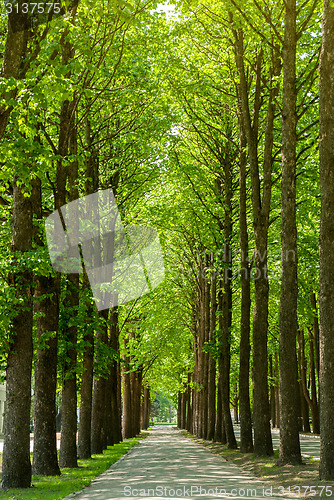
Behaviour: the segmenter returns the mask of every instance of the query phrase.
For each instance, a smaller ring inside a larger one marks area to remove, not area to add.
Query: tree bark
[[[59,306],[59,298],[58,294],[59,284],[57,278],[50,276],[36,275],[35,280],[35,304],[34,311],[37,315],[36,319],[37,335],[40,340],[45,333],[52,334],[37,351],[36,353],[34,403],[33,407],[34,421],[33,473],[37,475],[51,476],[60,474],[57,453],[56,428],[56,398],[57,376],[57,357]],[[33,209],[38,220],[42,221],[42,196],[40,179],[35,178],[32,187]],[[36,228],[34,232],[34,239],[37,246],[43,246],[43,242]]]
[[[333,168],[334,158],[334,20],[334,9],[329,0],[324,0],[323,5],[322,32],[322,44],[320,62],[319,92],[320,96],[319,106],[320,126],[319,150],[320,158],[321,215],[320,236],[320,291],[319,295],[320,319],[320,403],[321,410],[320,419],[321,434],[320,443],[320,478],[324,480],[334,480],[334,435],[333,431],[334,425],[334,339],[333,335],[334,327],[334,253],[333,249],[334,241],[334,172]]]
[[[26,54],[29,30],[28,32],[29,22],[28,15],[22,13],[22,5],[26,0],[19,0],[16,2],[19,6],[19,13],[15,12],[15,8],[8,16],[8,26],[5,50],[0,73],[0,77],[7,79],[11,78],[18,79],[20,75],[20,69],[23,61]],[[0,107],[0,141],[4,135],[9,119],[10,114],[13,107],[7,104],[2,104]],[[16,92],[16,88],[9,93],[1,95],[1,99],[11,99],[15,98]]]
[[[313,291],[310,296],[310,301],[312,309],[313,319],[313,331],[314,337],[315,359],[315,364],[318,381],[319,381],[320,371],[319,347],[319,340],[320,334],[318,317],[317,304],[316,295]]]
[[[105,431],[104,427],[105,421],[105,401],[106,385],[107,381],[104,374],[100,374],[95,378],[94,387],[92,409],[91,436],[91,450],[92,454],[99,454],[103,453],[104,445],[104,435]],[[96,335],[97,340],[96,357],[97,365],[103,361],[99,352],[99,344],[107,344],[107,323],[109,309],[100,311],[99,315],[102,321],[102,322]]]
[[[201,436],[204,440],[207,436],[208,424],[208,381],[209,359],[209,354],[203,350],[203,348],[209,340],[210,322],[210,283],[208,275],[204,274],[203,280],[203,291],[204,295],[203,306],[203,334],[202,355],[203,361],[202,382],[203,388],[201,392],[201,402],[202,406],[201,417],[202,422],[201,427]],[[204,273],[205,273],[209,266],[209,262],[207,252],[205,252],[204,265]]]
[[[141,427],[143,430],[147,430],[149,426],[150,408],[150,391],[148,387],[144,385],[143,390],[143,395],[142,410],[142,414]]]
[[[247,221],[247,198],[246,175],[246,164],[247,160],[246,149],[247,143],[245,135],[244,128],[241,118],[239,118],[240,151],[239,198],[239,220],[240,242],[241,259],[240,260],[241,268],[240,272],[241,286],[241,304],[240,327],[240,347],[239,370],[239,401],[240,423],[240,452],[253,452],[252,421],[250,402],[250,389],[249,385],[250,367],[250,313],[251,309],[250,278],[249,251]]]
[[[221,357],[222,361],[222,379],[221,383],[222,399],[222,408],[224,425],[226,437],[227,445],[229,449],[236,449],[237,445],[234,433],[230,410],[230,331],[232,324],[232,292],[230,279],[229,279],[223,283],[224,293],[222,297],[222,313],[219,319],[220,329],[222,332],[222,353]]]
[[[214,441],[219,442],[223,444],[227,444],[226,434],[224,424],[223,412],[222,395],[222,377],[223,369],[222,356],[220,356],[218,360],[218,369],[217,392],[217,405],[215,426],[215,430]],[[218,304],[220,299],[218,294]]]
[[[208,366],[208,421],[206,439],[209,440],[213,440],[215,431],[216,403],[216,361],[213,355],[209,353]],[[210,318],[209,341],[213,342],[215,333],[216,323],[216,311],[217,307],[216,290],[217,273],[216,272],[213,251],[211,257],[211,286],[210,293],[211,297],[210,304]]]
[[[94,312],[89,291],[90,285],[86,272],[84,270],[82,291],[89,294],[86,305],[87,309],[87,327],[85,330],[83,339],[85,346],[83,356],[83,368],[81,386],[81,398],[80,413],[78,433],[78,456],[82,459],[86,459],[91,457],[91,429],[92,407],[93,378],[94,356],[94,332],[91,324]],[[90,121],[87,119],[85,125],[85,139],[87,151],[91,154],[86,158],[85,187],[85,194],[89,195],[97,191],[99,182],[98,165],[98,158],[96,152],[92,146],[92,137]],[[87,212],[87,220],[91,218],[92,214]],[[87,210],[91,210],[88,205]]]
[[[258,121],[261,104],[261,92],[262,88],[261,75],[263,60],[263,51],[261,47],[257,55],[255,75],[255,93],[253,119],[251,119],[249,104],[249,90],[246,78],[243,33],[234,29],[236,65],[238,70],[240,81],[239,87],[240,103],[242,114],[242,120],[247,141],[251,174],[253,221],[255,245],[254,257],[255,277],[255,300],[253,322],[253,409],[254,431],[254,453],[259,456],[272,455],[273,451],[270,424],[270,414],[268,392],[268,355],[267,350],[269,286],[267,271],[267,245],[271,196],[273,151],[273,129],[275,113],[274,100],[278,91],[278,84],[274,83],[274,77],[280,75],[279,53],[274,53],[271,60],[270,79],[267,84],[270,88],[267,107],[266,124],[264,135],[263,172],[263,195],[261,195],[261,187],[259,171],[258,141],[259,141]]]
[[[222,406],[224,425],[228,448],[233,449],[237,448],[231,416],[230,409],[230,345],[231,339],[232,317],[232,250],[231,246],[232,236],[232,199],[233,195],[232,188],[232,167],[228,149],[226,147],[227,151],[222,161],[223,172],[222,173],[222,182],[224,202],[224,213],[223,236],[224,243],[223,256],[223,275],[220,281],[219,300],[219,308],[220,312],[219,323],[219,329],[221,333],[222,383],[221,389],[222,393]]]
[[[112,428],[113,444],[116,444],[122,441],[121,416],[121,412],[120,405],[118,401],[118,394],[120,391],[120,379],[119,375],[120,371],[119,350],[119,336],[118,313],[117,307],[110,311],[109,332],[109,345],[114,350],[116,358],[110,368],[111,386],[111,408]]]
[[[306,400],[311,410],[312,416],[312,424],[313,432],[319,433],[319,409],[317,400],[316,396],[316,392],[312,391],[311,398],[307,386],[307,378],[306,374],[307,368],[307,362],[305,356],[305,345],[304,334],[301,329],[298,333],[299,353],[299,357],[300,375],[303,392]],[[310,345],[310,358],[313,357]],[[314,362],[310,360],[310,364]]]
[[[298,464],[302,462],[299,438],[298,419],[298,399],[296,395],[297,376],[298,372],[296,350],[298,281],[297,276],[297,238],[296,215],[296,150],[297,138],[296,129],[297,123],[296,100],[297,95],[296,86],[296,49],[297,45],[296,22],[296,0],[286,0],[285,5],[284,37],[283,52],[283,97],[282,120],[282,172],[281,195],[281,244],[282,276],[280,310],[280,345],[279,349],[280,403],[280,447],[279,464]]]
[[[128,438],[133,437],[132,426],[132,409],[131,392],[130,377],[128,359],[124,353],[123,358],[123,376],[122,374],[123,382],[123,438]],[[126,339],[124,339],[125,346],[126,348]]]
[[[68,326],[70,318],[76,315],[79,307],[79,274],[67,274],[67,294],[64,304],[65,327],[63,333],[64,338],[66,345],[66,351],[63,369],[62,408],[61,431],[61,437],[59,459],[60,467],[77,468],[77,447],[76,443],[77,427],[77,380],[76,376],[77,354],[77,325]],[[64,176],[65,181],[65,185],[60,185],[61,189],[65,189],[67,178],[69,187],[69,201],[75,201],[78,197],[78,189],[77,185],[78,173],[78,161],[74,160],[70,165]],[[69,128],[68,145],[68,150],[70,155],[77,156],[77,131],[69,116],[65,112],[63,126],[61,130]],[[71,228],[78,231],[78,222],[75,217],[71,217],[73,223]],[[59,191],[59,202],[62,202],[64,197],[64,191]],[[67,150],[63,142],[67,136],[60,140],[61,133],[59,136],[60,144]],[[58,175],[61,171],[60,177],[62,177],[62,166],[56,170]]]
[[[83,356],[83,369],[80,394],[81,400],[79,419],[78,436],[78,457],[81,459],[87,459],[91,457],[91,428],[92,406],[93,375],[94,359],[94,333],[92,327],[88,323],[83,338],[85,345]],[[88,277],[84,274],[83,289],[88,290],[89,284]],[[87,318],[92,319],[92,307],[88,303]]]
[[[33,348],[32,339],[33,312],[31,286],[33,277],[31,271],[15,271],[10,278],[11,283],[15,288],[16,297],[21,302],[13,321],[13,335],[7,359],[6,376],[6,398],[5,431],[2,470],[2,488],[29,488],[31,483],[30,436],[31,381]],[[18,185],[18,177],[16,173],[13,182],[13,194],[14,198],[12,230],[12,251],[22,254],[32,249],[32,239],[33,229],[31,196],[25,197],[21,186]],[[13,257],[14,264],[17,258]]]
[[[310,361],[309,365],[310,375],[310,381],[311,395],[314,406],[312,413],[312,429],[314,434],[320,434],[320,420],[318,399],[317,390],[315,368],[315,361],[314,344],[314,340],[311,328],[308,329],[309,341],[309,357]]]

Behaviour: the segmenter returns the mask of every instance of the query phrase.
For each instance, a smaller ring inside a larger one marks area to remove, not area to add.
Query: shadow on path
[[[243,471],[237,466],[213,454],[202,446],[185,437],[175,428],[163,426],[155,426],[148,437],[135,447],[125,456],[83,490],[65,498],[79,500],[123,500],[127,498],[152,500],[157,498],[187,500],[212,500],[224,498],[238,499],[243,498],[263,499],[265,497],[273,497],[274,491],[270,495],[268,486],[264,486],[259,480]]]

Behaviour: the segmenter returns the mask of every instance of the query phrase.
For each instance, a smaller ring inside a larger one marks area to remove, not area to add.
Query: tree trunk
[[[148,387],[144,385],[143,390],[143,394],[142,415],[142,420],[141,427],[143,430],[147,430],[149,426],[150,408],[150,391]]]
[[[37,475],[51,476],[60,474],[57,453],[56,428],[56,397],[57,375],[57,343],[59,308],[59,298],[58,294],[59,286],[58,280],[52,276],[36,275],[35,280],[35,304],[34,311],[37,315],[36,319],[37,335],[40,340],[47,331],[51,333],[50,337],[43,342],[43,346],[38,349],[36,354],[35,377],[34,404],[33,408],[34,424],[33,473]],[[42,221],[42,204],[41,181],[37,177],[33,182],[32,190],[33,210],[38,220]],[[43,242],[38,233],[38,228],[35,228],[34,235],[36,246],[43,246]]]
[[[36,320],[37,326],[37,332],[39,339],[46,332],[53,332],[51,338],[47,340],[44,348],[37,351],[35,374],[34,411],[34,439],[33,462],[33,473],[37,475],[51,476],[60,474],[59,464],[58,466],[56,431],[56,397],[57,375],[57,334],[59,309],[58,286],[55,282],[55,278],[50,276],[38,276],[36,279],[35,297],[38,299],[44,296],[42,300],[36,302],[35,311],[38,315]]]
[[[103,429],[104,427],[103,440],[103,449],[107,449],[108,446],[112,446],[114,444],[113,431],[113,425],[112,402],[112,377],[111,368],[109,368],[109,374],[106,380],[105,391],[105,407],[104,422]]]
[[[85,345],[83,356],[83,369],[81,385],[81,397],[80,414],[78,432],[78,457],[81,459],[87,459],[91,457],[91,429],[92,407],[93,376],[94,356],[94,333],[91,325],[87,324],[83,338]],[[87,290],[89,285],[88,277],[84,274],[83,288]],[[87,318],[92,319],[92,314],[93,310],[89,303],[87,314]]]
[[[140,368],[130,373],[131,398],[132,406],[132,437],[137,436],[140,432],[140,418],[142,383],[142,369]]]
[[[216,359],[209,353],[208,366],[208,422],[206,440],[213,440],[215,431],[216,403]],[[210,303],[210,318],[209,341],[213,342],[215,338],[216,318],[217,301],[216,298],[216,289],[217,273],[215,268],[214,255],[212,251],[211,258],[211,281],[210,296],[211,294]]]
[[[103,453],[105,436],[104,435],[105,429],[104,430],[105,418],[105,401],[106,385],[107,381],[104,374],[100,374],[95,378],[94,387],[92,409],[91,436],[91,448],[92,454],[99,454]],[[101,310],[99,314],[101,320],[101,324],[96,336],[97,340],[97,343],[106,344],[107,342],[107,323],[109,309]],[[96,360],[98,366],[100,362],[104,362],[99,357],[99,348],[97,344],[97,356]]]
[[[130,377],[128,361],[127,357],[123,354],[123,376],[122,374],[123,380],[123,438],[129,438],[133,437],[132,428],[132,409],[131,392]],[[125,344],[126,346],[126,339],[124,339]]]
[[[239,90],[242,115],[242,121],[247,141],[249,157],[252,191],[253,222],[255,245],[254,259],[255,269],[255,300],[253,322],[253,409],[254,431],[254,451],[256,455],[272,455],[273,451],[270,424],[270,414],[268,392],[268,359],[267,350],[269,286],[267,271],[267,244],[271,198],[273,151],[273,129],[275,113],[274,100],[278,92],[278,85],[273,78],[280,75],[280,53],[274,53],[271,63],[270,79],[267,83],[270,89],[268,99],[266,122],[264,137],[263,168],[263,193],[262,197],[259,171],[258,140],[258,118],[261,105],[263,50],[259,50],[256,63],[255,78],[256,82],[253,118],[252,121],[249,105],[249,90],[246,78],[243,33],[234,29],[236,64],[240,79]]]
[[[8,26],[6,42],[2,66],[0,73],[0,78],[8,79],[13,78],[17,80],[20,76],[20,69],[27,50],[27,46],[29,31],[29,23],[28,14],[22,14],[22,5],[25,0],[19,0],[16,2],[19,6],[19,13],[15,12],[15,8],[8,16]],[[6,104],[0,104],[0,141],[4,135],[9,119],[10,114],[13,107]],[[0,95],[1,99],[11,99],[15,98],[16,92],[16,88],[6,95]]]
[[[314,407],[312,414],[312,428],[314,434],[320,434],[320,420],[318,399],[316,381],[315,364],[314,341],[311,328],[308,329],[309,339],[309,354],[310,362],[309,366],[310,372],[310,379],[311,395]]]
[[[182,394],[180,390],[178,393],[178,399],[177,416],[177,427],[180,429],[182,429],[182,419],[181,421],[182,413]]]
[[[224,263],[223,278],[221,281],[222,289],[219,293],[221,298],[219,306],[221,313],[219,320],[219,327],[222,337],[222,406],[224,424],[228,448],[233,449],[237,449],[237,444],[234,433],[230,410],[230,349],[232,322],[232,251],[231,247],[232,235],[232,167],[228,153],[226,153],[223,163],[223,180],[224,202],[224,252],[223,259]]]
[[[303,431],[309,433],[311,432],[310,424],[309,419],[309,407],[303,391],[302,383],[300,380],[299,384],[300,396],[301,404],[302,428]]]
[[[209,359],[209,354],[203,350],[203,348],[209,339],[210,323],[210,286],[209,277],[205,274],[203,281],[203,291],[204,295],[203,306],[203,335],[202,353],[203,361],[202,382],[203,388],[201,392],[201,399],[202,409],[201,413],[202,417],[201,434],[200,436],[205,439],[207,435],[208,425],[208,381]],[[209,264],[208,257],[207,253],[205,253],[204,263],[204,267],[203,272],[208,268]]]
[[[193,333],[193,341],[194,359],[193,380],[194,384],[194,388],[192,392],[193,409],[192,428],[192,432],[194,435],[198,435],[199,423],[199,392],[196,386],[200,384],[199,373],[199,360],[200,356],[199,351],[199,326],[197,327],[196,317],[200,317],[194,310],[193,317],[193,323],[192,327]],[[198,301],[197,308],[199,312],[200,306],[199,307],[200,297],[198,297]]]
[[[94,307],[91,302],[90,284],[86,273],[84,271],[82,292],[87,292],[88,296],[86,305],[87,309],[87,326],[84,333],[83,339],[85,346],[83,356],[83,367],[80,398],[81,397],[80,413],[78,433],[78,456],[82,459],[87,459],[91,457],[91,429],[92,407],[93,378],[94,356],[94,331],[91,325],[94,313]],[[90,154],[86,159],[85,186],[85,194],[90,195],[98,190],[98,160],[95,152],[92,147],[91,132],[90,121],[87,118],[85,126],[85,138],[87,150]],[[87,219],[91,219],[91,213],[87,213]],[[86,210],[90,209],[88,204]]]
[[[221,388],[222,392],[222,407],[224,426],[226,435],[227,445],[229,449],[236,449],[237,445],[234,433],[230,410],[230,331],[232,324],[232,293],[230,280],[224,282],[224,290],[222,308],[223,314],[219,317],[220,329],[222,332],[222,384]]]
[[[109,345],[114,350],[116,358],[110,368],[111,386],[111,411],[113,444],[116,444],[122,441],[121,416],[121,412],[120,405],[118,401],[118,394],[120,391],[120,379],[119,375],[120,371],[119,352],[119,336],[118,311],[116,307],[110,311],[109,332]]]
[[[271,381],[270,384],[270,405],[271,419],[272,427],[275,428],[276,426],[276,399],[275,384],[273,379],[274,375],[273,368],[273,358],[271,354],[269,357],[269,372]]]
[[[218,370],[217,393],[217,406],[216,415],[215,430],[214,441],[224,444],[228,443],[227,442],[224,424],[223,414],[222,393],[222,375],[223,369],[222,356],[220,356],[218,360]],[[222,300],[219,297],[218,295],[218,300]]]
[[[250,389],[249,385],[250,365],[250,310],[251,306],[250,283],[250,274],[247,221],[247,198],[246,175],[246,165],[247,159],[245,151],[247,142],[245,136],[244,127],[241,119],[239,119],[240,147],[240,167],[239,184],[240,188],[239,209],[240,214],[239,219],[240,243],[241,258],[240,260],[241,268],[240,272],[241,286],[241,305],[240,328],[240,346],[239,369],[239,400],[240,422],[240,452],[253,452],[252,421],[250,402]]]
[[[298,421],[298,400],[296,393],[297,377],[298,373],[296,351],[298,282],[297,277],[297,238],[296,215],[296,148],[297,138],[296,129],[297,123],[296,100],[297,95],[296,86],[296,48],[297,44],[296,25],[296,0],[285,0],[285,11],[283,57],[283,97],[282,120],[282,172],[281,195],[281,224],[282,276],[280,310],[280,345],[279,349],[280,399],[280,447],[279,464],[298,464],[302,462],[299,438]]]
[[[334,480],[334,474],[334,383],[334,339],[333,335],[334,327],[334,278],[333,274],[334,266],[334,254],[333,250],[334,236],[334,172],[333,168],[334,158],[334,21],[334,9],[329,0],[324,0],[323,5],[322,32],[322,44],[320,60],[320,70],[319,87],[320,99],[319,104],[320,126],[319,143],[320,165],[321,209],[320,242],[319,246],[320,254],[320,291],[319,295],[320,317],[320,419],[321,434],[320,443],[320,478],[324,480]]]
[[[299,357],[300,375],[303,392],[306,400],[311,410],[312,416],[312,422],[313,432],[318,431],[319,434],[319,410],[318,403],[316,398],[316,394],[313,389],[312,398],[310,397],[307,386],[306,374],[307,368],[307,362],[305,358],[304,334],[301,329],[298,333],[299,353]],[[310,347],[310,364],[313,363],[313,356],[311,346]]]
[[[2,488],[30,488],[31,480],[30,441],[30,417],[32,358],[33,354],[32,335],[33,313],[31,288],[32,280],[32,273],[28,271],[14,272],[10,277],[11,284],[15,287],[16,298],[21,302],[13,321],[13,334],[7,359],[6,376],[6,398],[5,431],[2,468]],[[14,198],[12,230],[12,251],[22,254],[32,249],[32,239],[33,229],[31,196],[25,197],[21,186],[18,185],[18,176],[15,174],[13,184],[13,194]]]
[[[187,388],[188,393],[187,406],[187,417],[186,428],[191,434],[192,430],[192,421],[193,417],[192,404],[192,391],[190,387],[190,385],[188,385],[188,390]],[[191,377],[189,372],[188,376],[188,380],[189,382],[191,381]]]
[[[61,433],[61,438],[59,458],[59,463],[61,467],[77,468],[77,448],[76,444],[77,424],[77,380],[76,375],[77,353],[77,325],[68,326],[70,318],[77,315],[79,303],[79,274],[67,274],[67,296],[64,302],[64,309],[63,314],[66,319],[63,333],[66,346],[66,351],[63,369],[62,410]],[[78,161],[76,160],[70,164],[68,171],[65,174],[65,186],[67,178],[69,182],[69,201],[75,201],[78,197],[78,189],[77,185],[78,173]],[[69,131],[68,144],[69,154],[74,156],[77,155],[77,131],[72,123]],[[69,209],[69,217],[72,223],[72,229],[78,231],[78,226],[79,222],[76,217],[71,217],[70,208]],[[66,111],[65,115],[66,119],[63,128],[65,129],[70,126],[69,118]],[[63,171],[61,166],[56,172],[62,177]],[[64,198],[64,192],[60,190],[61,198]],[[66,189],[62,182],[60,185],[61,189]]]
[[[319,381],[320,370],[319,349],[319,336],[320,338],[319,325],[317,307],[317,303],[316,296],[314,292],[312,292],[310,296],[310,300],[312,309],[313,317],[313,331],[314,337],[315,359],[315,364],[318,381]]]

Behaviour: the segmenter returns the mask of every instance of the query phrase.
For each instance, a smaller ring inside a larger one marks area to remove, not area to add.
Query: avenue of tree
[[[17,0],[17,9],[7,14],[6,2],[0,5],[0,327],[1,374],[7,386],[2,479],[2,488],[30,487],[32,475],[60,475],[62,467],[77,467],[77,458],[87,458],[149,427],[151,405],[158,391],[171,396],[177,407],[178,425],[199,437],[237,447],[231,415],[240,421],[240,450],[262,456],[272,455],[271,426],[280,428],[279,464],[301,464],[299,431],[321,433],[320,479],[334,480],[334,9],[329,0],[177,1],[169,17],[151,0],[62,0],[60,12],[33,14],[23,9],[24,0]],[[86,273],[58,273],[52,268],[46,242],[44,223],[47,216],[69,202],[107,188],[112,188],[124,226],[152,226],[158,230],[164,256],[165,280],[158,288],[131,302],[98,312]],[[33,461],[30,460],[30,426],[34,432]],[[61,429],[60,455],[56,450],[56,434]]]

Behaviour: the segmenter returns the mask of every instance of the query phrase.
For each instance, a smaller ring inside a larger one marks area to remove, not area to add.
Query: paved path
[[[77,500],[123,500],[127,498],[152,500],[157,498],[187,500],[212,500],[224,498],[243,499],[250,497],[255,500],[263,499],[265,495],[263,488],[268,489],[258,479],[244,472],[234,464],[226,461],[221,457],[213,454],[202,446],[189,439],[183,437],[180,431],[166,426],[155,426],[148,437],[135,447],[124,457],[82,491],[65,498]]]

